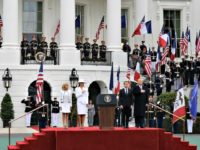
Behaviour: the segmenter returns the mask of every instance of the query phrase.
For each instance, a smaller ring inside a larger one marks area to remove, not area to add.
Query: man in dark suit
[[[122,125],[126,128],[128,128],[129,127],[128,122],[129,124],[129,119],[131,115],[131,105],[133,105],[133,98],[132,91],[130,87],[130,83],[127,81],[125,81],[124,84],[124,88],[120,90],[119,97],[119,106],[121,107],[122,111]]]
[[[133,95],[135,96],[134,109],[135,123],[137,128],[139,127],[144,128],[144,122],[146,106],[148,103],[149,93],[148,88],[143,85],[143,80],[141,79],[138,80],[138,84],[133,90]]]

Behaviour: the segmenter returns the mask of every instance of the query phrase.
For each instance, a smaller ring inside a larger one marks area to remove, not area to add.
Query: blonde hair
[[[69,84],[68,83],[64,83],[62,86],[62,90],[65,91],[67,91],[69,88]]]

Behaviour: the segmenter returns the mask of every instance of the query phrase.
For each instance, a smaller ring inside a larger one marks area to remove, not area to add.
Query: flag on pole
[[[117,85],[115,89],[115,94],[119,94],[120,88],[120,67],[118,67],[117,74]]]
[[[159,39],[158,43],[159,41],[159,46],[163,48],[165,48],[166,47],[168,42],[169,36],[168,34],[160,34]]]
[[[0,16],[0,28],[3,27],[3,21],[1,15]]]
[[[198,35],[196,42],[196,55],[197,57],[200,51],[200,35]]]
[[[175,37],[172,43],[171,51],[171,55],[170,58],[173,62],[174,61],[177,47],[177,36],[175,31]]]
[[[126,77],[128,80],[129,82],[130,80],[131,69],[129,65],[128,64],[128,68],[127,72]]]
[[[152,70],[151,61],[151,56],[149,55],[147,55],[145,61],[145,70],[149,78],[151,78],[152,71],[151,68]]]
[[[55,33],[54,34],[54,39],[56,36],[60,31],[60,21],[59,21],[57,26],[56,29]]]
[[[41,102],[42,102],[43,94],[43,81],[44,83],[43,74],[43,63],[41,63],[38,75],[36,83],[37,90],[36,101],[37,104]]]
[[[75,22],[75,26],[76,28],[80,28],[81,24],[80,15],[76,16]]]
[[[125,29],[127,26],[127,20],[125,15],[124,15],[122,16],[121,17],[121,28]]]
[[[160,46],[158,45],[157,53],[156,62],[156,70],[158,73],[159,69],[159,65],[161,61],[161,56],[162,58],[160,50]]]
[[[173,117],[173,124],[181,118],[185,117],[186,114],[185,105],[184,92],[183,87],[180,87],[178,91],[177,90],[176,99],[174,103],[173,115],[176,115],[174,116]],[[177,118],[178,117],[180,118]]]
[[[138,79],[140,79],[140,64],[141,63],[137,62],[135,71],[134,76],[134,81],[136,81],[137,83]]]
[[[132,37],[136,35],[151,34],[152,32],[151,21],[145,22],[145,15],[135,30],[132,35]]]
[[[185,56],[187,54],[188,50],[188,45],[190,38],[190,32],[188,27],[187,27],[185,35],[184,36],[184,32],[182,32],[182,38],[180,40],[180,47],[182,55]]]
[[[169,47],[167,46],[164,50],[161,61],[161,65],[164,65],[166,62],[166,58],[169,52]]]
[[[198,102],[197,104],[198,98],[198,79],[197,81],[196,79],[195,84],[192,90],[191,89],[191,93],[189,103],[189,108],[192,119],[196,119],[197,115],[197,110]]]
[[[99,25],[98,29],[96,33],[96,40],[98,40],[100,35],[100,31],[105,28],[104,16],[103,16]]]
[[[109,88],[112,92],[114,86],[114,82],[113,71],[113,61],[111,67],[110,80]]]

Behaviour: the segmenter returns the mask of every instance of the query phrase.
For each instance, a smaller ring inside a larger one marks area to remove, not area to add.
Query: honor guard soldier
[[[83,43],[81,42],[81,38],[79,37],[77,37],[76,48],[78,50],[82,51],[83,49]]]
[[[175,86],[175,90],[178,90],[179,86],[181,82],[181,70],[180,65],[177,61],[176,66],[174,70]]]
[[[26,104],[25,105],[26,121],[26,127],[30,127],[31,123],[31,119],[32,113],[28,113],[31,111],[35,108],[35,103],[34,99],[30,96],[28,96],[27,99],[24,99],[20,102],[22,103]]]
[[[166,65],[165,77],[166,81],[166,92],[171,92],[171,86],[172,84],[171,71],[170,67],[167,63]]]
[[[99,46],[100,54],[100,60],[105,61],[106,61],[106,52],[107,48],[105,44],[105,41],[101,41],[101,45]]]
[[[198,81],[200,81],[200,55],[197,56],[196,67],[196,73]]]
[[[135,70],[136,65],[139,60],[140,51],[138,47],[138,44],[133,45],[136,47],[133,49],[132,56],[132,61],[133,67]]]
[[[22,64],[26,63],[25,62],[25,58],[26,58],[29,47],[29,43],[27,39],[25,38],[27,37],[23,37],[23,40],[21,42],[21,46],[20,44],[21,48],[22,60]]]
[[[152,68],[154,72],[156,69],[156,64],[157,52],[155,51],[155,47],[152,47],[152,51],[150,53],[151,56]]]
[[[155,123],[156,125],[155,120],[155,109],[152,105],[148,105],[147,107],[146,116],[147,121],[149,121],[149,124],[148,124],[150,128],[152,128],[156,126]],[[149,103],[154,103],[153,100],[153,96],[151,95],[149,95]]]
[[[3,39],[1,35],[0,36],[0,49],[2,46],[2,41]]]
[[[184,85],[188,86],[189,82],[190,70],[189,65],[190,67],[190,60],[188,56],[189,55],[185,55],[184,69]]]
[[[157,127],[159,128],[163,128],[163,121],[165,117],[165,112],[164,112],[160,109],[156,109],[156,113],[157,123]],[[157,106],[163,109],[164,109],[164,106],[160,104],[160,101],[158,101],[157,104]]]
[[[31,48],[30,51],[31,57],[34,57],[37,51],[38,47],[38,43],[36,39],[36,36],[34,35],[33,34],[32,39],[30,43]]]
[[[57,127],[58,125],[58,119],[60,110],[59,101],[58,103],[56,96],[52,102],[51,100],[52,110],[52,124],[50,124],[54,127]]]
[[[47,108],[45,105],[43,108],[42,106],[39,110],[38,108],[38,114],[39,128],[40,133],[43,128],[46,128],[47,122]],[[39,108],[41,106],[44,105],[44,100],[42,103],[41,101],[38,105]]]
[[[164,83],[161,75],[157,74],[156,73],[155,83],[157,95],[158,97],[161,93],[162,94],[163,85]]]
[[[54,61],[54,64],[57,64],[56,60],[57,56],[58,46],[57,42],[55,42],[55,38],[53,37],[51,38],[50,49],[50,57],[52,57]]]
[[[148,49],[147,48],[145,44],[145,41],[140,41],[143,43],[140,45],[140,49],[142,52],[144,48]]]
[[[42,52],[47,55],[48,44],[47,43],[45,40],[46,40],[46,37],[42,37],[42,39],[40,43],[39,42],[39,47],[38,52]]]
[[[186,113],[187,125],[187,129],[188,133],[192,133],[193,131],[193,125],[194,121],[192,117],[191,118],[191,114],[189,108],[190,107],[186,107]]]
[[[94,39],[93,42],[94,42],[91,47],[92,47],[92,59],[93,61],[97,61],[98,55],[98,44],[95,42],[98,40]]]
[[[83,58],[84,60],[88,60],[90,55],[90,50],[91,46],[89,42],[88,43],[89,39],[90,38],[85,38],[85,42],[86,41],[83,45]]]
[[[149,90],[149,95],[153,97],[154,95],[155,88],[154,84],[151,80],[147,83],[146,84],[146,85]]]
[[[131,50],[130,46],[129,46],[127,41],[125,40],[123,44],[122,50],[125,52],[130,53],[131,51]]]
[[[189,67],[190,71],[189,76],[189,81],[190,85],[194,85],[194,81],[195,69],[195,63],[193,57],[190,57]]]

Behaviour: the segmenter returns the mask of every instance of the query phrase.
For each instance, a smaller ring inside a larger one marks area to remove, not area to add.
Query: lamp
[[[71,72],[70,79],[69,77],[71,87],[72,87],[74,91],[75,89],[78,85],[79,77],[77,73],[77,71],[74,67]]]
[[[4,81],[4,87],[6,88],[7,92],[8,90],[11,86],[12,78],[12,74],[11,76],[10,71],[8,67],[4,72],[4,75],[2,77],[3,83]]]

